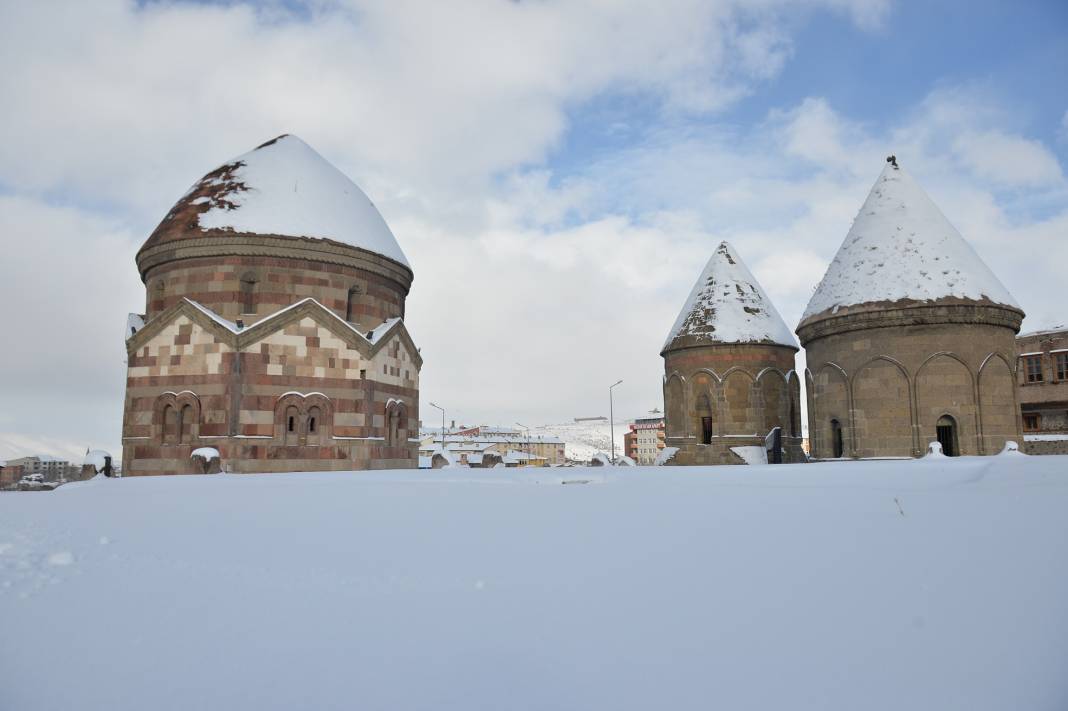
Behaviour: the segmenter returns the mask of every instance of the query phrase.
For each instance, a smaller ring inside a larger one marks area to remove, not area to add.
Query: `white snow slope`
[[[798,348],[796,339],[779,314],[768,296],[731,245],[724,241],[718,246],[694,285],[662,348],[667,349],[677,338],[690,337],[711,343],[776,343]]]
[[[539,425],[532,428],[534,435],[543,434],[555,436],[565,442],[565,456],[572,461],[589,462],[596,453],[611,452],[613,429],[607,420],[601,421],[568,422],[556,424]],[[619,420],[614,424],[615,450],[617,455],[625,451],[624,436],[629,430],[629,420]]]
[[[874,302],[903,300],[928,301],[948,297],[992,302],[1019,308],[1014,298],[918,184],[903,168],[896,168],[888,163],[872,188],[844,241],[806,308],[801,321],[831,309]]]
[[[1002,457],[742,467],[491,470],[96,479],[45,493],[0,493],[0,708],[20,710],[357,709],[885,709],[1051,710],[1068,708],[1068,457]]]
[[[357,185],[298,137],[288,134],[230,161],[244,164],[234,172],[229,181],[243,184],[248,190],[232,190],[225,195],[225,200],[236,205],[234,209],[216,205],[198,217],[202,229],[231,229],[236,232],[271,234],[329,239],[350,244],[390,258],[405,265],[407,260],[395,238],[378,210]]]

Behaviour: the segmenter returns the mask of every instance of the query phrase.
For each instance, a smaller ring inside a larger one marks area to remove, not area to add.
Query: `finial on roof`
[[[897,163],[896,155],[891,155],[886,158],[886,161],[892,165],[894,169],[898,169],[899,167]]]

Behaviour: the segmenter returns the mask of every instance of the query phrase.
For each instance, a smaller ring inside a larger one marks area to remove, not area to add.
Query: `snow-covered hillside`
[[[546,434],[555,436],[565,441],[565,455],[570,461],[589,462],[596,453],[609,453],[612,440],[610,423],[607,419],[601,420],[542,425],[531,428],[534,434]],[[628,430],[630,420],[617,420],[614,427],[617,454],[623,454],[624,435]]]
[[[718,468],[479,470],[238,476],[183,476],[93,481],[65,486],[52,493],[0,494],[0,709],[229,709],[868,709],[1065,709],[1068,701],[1068,457],[1002,457]]]

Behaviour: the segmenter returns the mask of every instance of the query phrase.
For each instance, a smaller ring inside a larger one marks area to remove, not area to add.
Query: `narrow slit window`
[[[844,454],[844,441],[842,429],[840,422],[836,419],[831,419],[831,426],[832,443],[833,453],[833,458],[842,458]]]
[[[254,276],[247,275],[241,278],[241,310],[242,314],[255,314],[255,292],[256,282]]]

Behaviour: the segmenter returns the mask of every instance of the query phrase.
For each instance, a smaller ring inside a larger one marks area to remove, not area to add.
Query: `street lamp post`
[[[445,417],[446,417],[444,408],[441,407],[432,402],[428,403],[433,407],[440,410],[442,414],[441,442],[442,456],[446,458],[445,449]]]
[[[615,462],[616,464],[614,450],[615,452],[614,431],[614,414],[613,391],[614,388],[623,382],[622,379],[611,385],[609,389],[610,399],[610,427],[611,449],[611,462],[614,466]]]
[[[527,466],[530,466],[531,458],[531,444],[530,427],[517,422],[514,424],[516,424],[526,430],[527,438],[527,453],[528,455]]]

